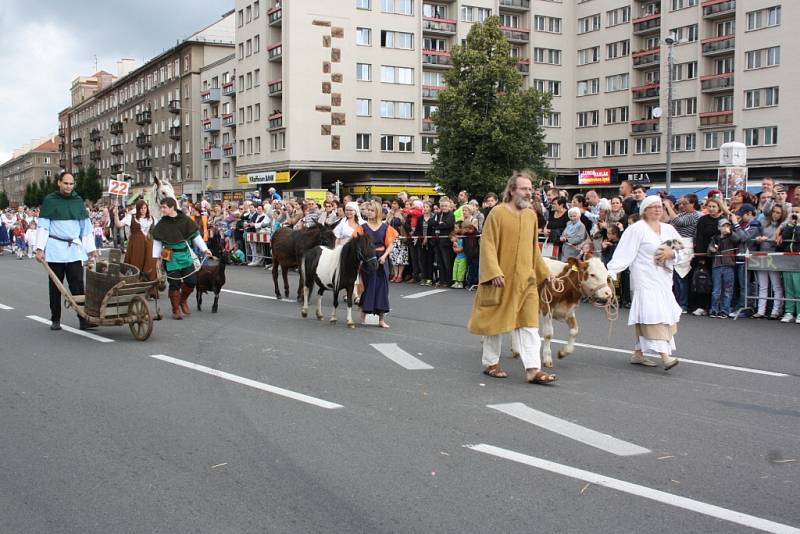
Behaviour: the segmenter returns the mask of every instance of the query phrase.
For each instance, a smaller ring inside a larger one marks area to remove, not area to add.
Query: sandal
[[[491,377],[496,378],[506,378],[508,375],[500,366],[499,364],[490,365],[483,370],[483,373]]]
[[[630,358],[630,364],[641,365],[647,367],[652,367],[657,366],[655,362],[643,356],[638,357],[635,355]]]
[[[532,377],[528,378],[528,382],[534,384],[544,385],[548,385],[558,380],[557,375],[553,374],[549,374],[543,371],[539,370]]]

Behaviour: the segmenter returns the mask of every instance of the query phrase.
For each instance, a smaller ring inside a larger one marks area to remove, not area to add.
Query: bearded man
[[[482,361],[485,375],[502,379],[508,376],[499,364],[502,334],[512,332],[513,346],[518,347],[526,372],[526,381],[536,384],[550,384],[558,378],[541,370],[540,339],[538,331],[539,311],[539,285],[551,282],[552,276],[538,249],[538,229],[536,213],[531,209],[533,190],[531,173],[516,172],[508,181],[502,197],[503,203],[492,209],[484,223],[480,251],[480,277],[472,312],[467,328],[473,334],[484,336]]]

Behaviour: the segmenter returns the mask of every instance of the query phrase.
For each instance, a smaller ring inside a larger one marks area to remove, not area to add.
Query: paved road
[[[267,270],[231,267],[221,300],[219,313],[197,312],[184,321],[161,320],[149,342],[136,342],[125,326],[96,329],[106,343],[67,331],[54,332],[27,316],[47,317],[45,275],[37,263],[0,256],[0,425],[0,518],[3,533],[246,532],[746,532],[756,530],[791,532],[800,525],[800,388],[800,325],[685,317],[678,338],[680,355],[689,359],[668,373],[627,364],[630,335],[624,314],[611,330],[601,311],[586,307],[580,310],[582,348],[556,364],[561,380],[553,387],[527,385],[519,362],[503,361],[511,377],[496,381],[481,374],[479,342],[465,331],[472,295],[460,289],[409,299],[427,288],[392,284],[391,330],[344,327],[344,309],[338,325],[300,318],[298,304],[274,300]],[[78,326],[74,316],[65,311],[64,324]]]

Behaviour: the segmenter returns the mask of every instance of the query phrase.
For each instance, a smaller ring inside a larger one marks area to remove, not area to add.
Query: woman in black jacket
[[[698,257],[698,255],[707,251],[712,239],[718,233],[718,223],[719,219],[729,213],[727,207],[721,199],[713,197],[706,200],[706,208],[707,214],[698,219],[694,241],[695,258],[693,260],[693,269],[704,268],[710,271],[711,265],[704,254]],[[710,305],[710,294],[705,295],[694,295],[697,307],[694,311],[692,315],[700,316],[705,315]]]

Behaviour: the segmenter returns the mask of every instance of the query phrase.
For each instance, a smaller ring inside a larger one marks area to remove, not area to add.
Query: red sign
[[[611,179],[612,175],[611,168],[593,168],[589,169],[580,169],[578,185],[604,185],[611,184]]]

